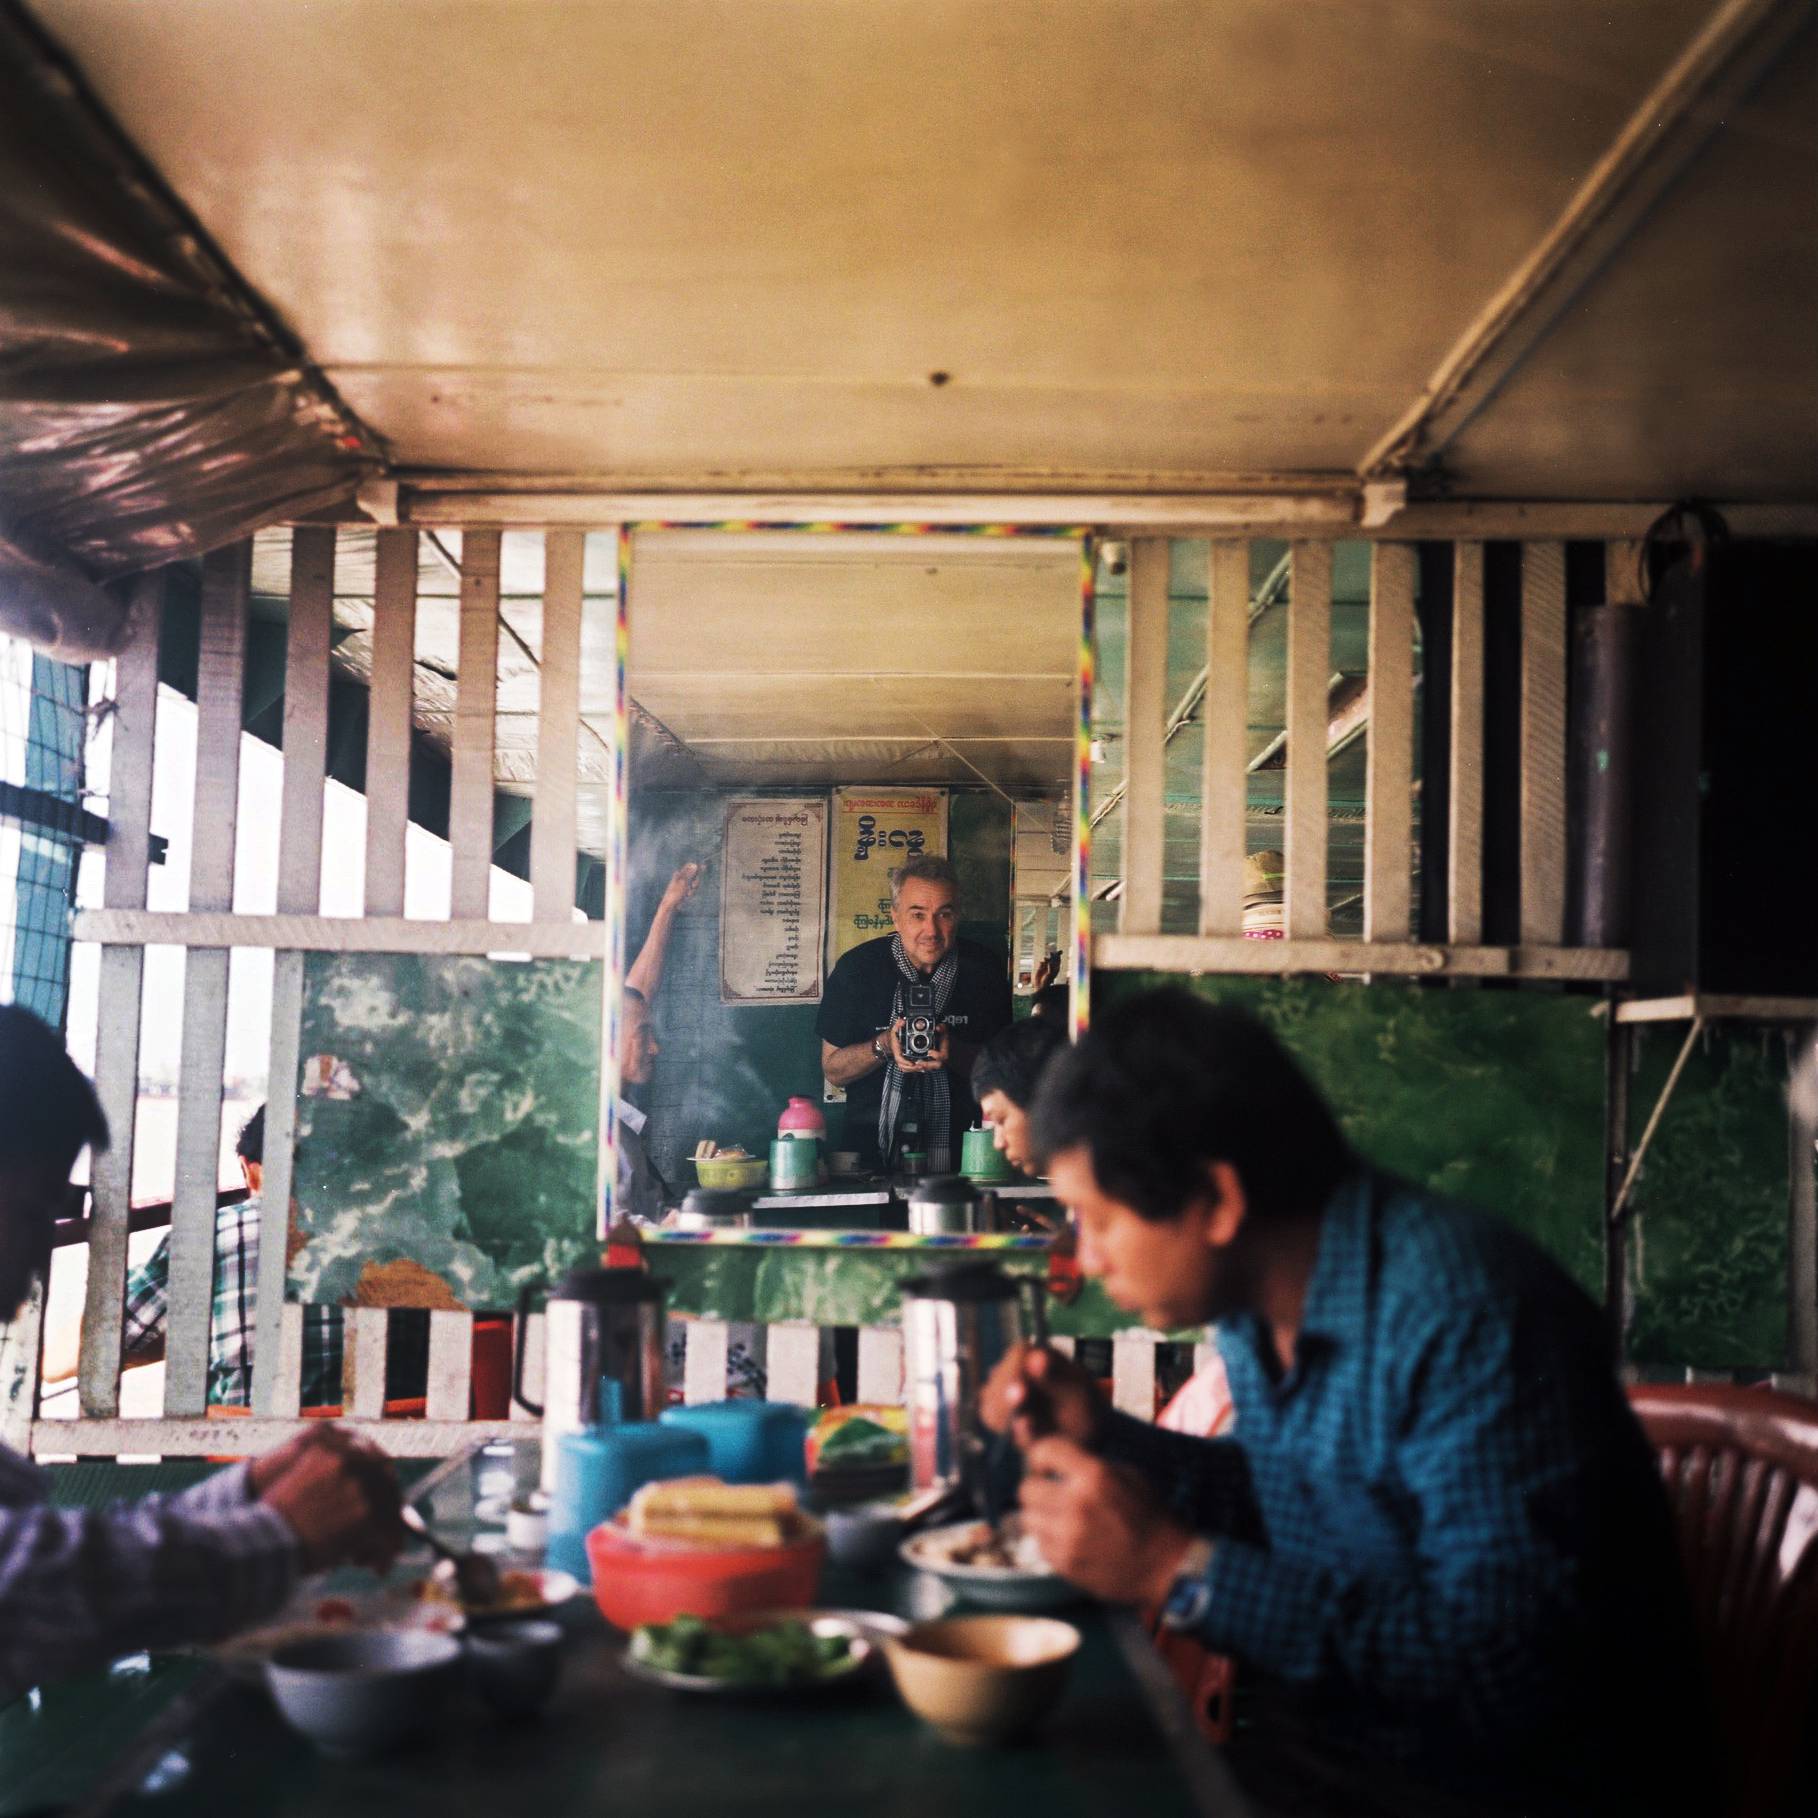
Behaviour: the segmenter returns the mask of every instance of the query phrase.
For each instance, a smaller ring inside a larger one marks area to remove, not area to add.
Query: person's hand
[[[347,1562],[385,1569],[396,1556],[403,1539],[396,1477],[388,1457],[340,1428],[326,1427],[272,1454],[272,1460],[296,1447],[287,1465],[258,1492],[259,1500],[279,1513],[295,1533],[308,1570]]]
[[[1026,1453],[1044,1434],[1060,1434],[1083,1446],[1091,1444],[1104,1413],[1104,1401],[1095,1381],[1074,1360],[1050,1349],[1018,1343],[995,1366],[981,1392],[980,1417],[993,1432],[1011,1431]]]
[[[696,862],[682,864],[674,873],[665,888],[661,902],[662,908],[675,909],[692,897],[698,889],[704,873],[704,866]]]
[[[949,1026],[940,1023],[936,1028],[933,1044],[925,1066],[927,1070],[938,1070],[951,1064],[951,1043]]]
[[[1063,956],[1059,948],[1049,949],[1038,964],[1032,979],[1032,991],[1038,993],[1054,983],[1060,971]]]
[[[1155,1606],[1165,1602],[1194,1534],[1160,1508],[1148,1486],[1135,1474],[1096,1457],[1074,1441],[1056,1434],[1038,1440],[1027,1449],[1021,1495],[1023,1529],[1037,1544],[1049,1567],[1082,1589],[1106,1602]]]

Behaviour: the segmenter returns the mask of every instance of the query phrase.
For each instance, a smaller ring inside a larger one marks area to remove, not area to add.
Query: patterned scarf
[[[904,1073],[891,1058],[886,1061],[878,1124],[879,1149],[886,1168],[890,1165],[896,1131],[904,1109],[913,1107],[919,1114],[919,1124],[929,1172],[938,1175],[952,1170],[950,1089],[946,1068],[930,1073]],[[927,982],[933,986],[933,1012],[937,1022],[946,1015],[959,969],[957,943],[951,948],[926,982],[907,958],[900,937],[893,937],[891,950],[898,974],[890,1019],[892,1025],[906,1014],[906,985]]]

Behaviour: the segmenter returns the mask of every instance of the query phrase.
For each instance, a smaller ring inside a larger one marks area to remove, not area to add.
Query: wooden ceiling
[[[1273,489],[1351,484],[1432,378],[1712,27],[1740,42],[1767,19],[1785,42],[1762,82],[1702,125],[1687,170],[1579,272],[1535,343],[1439,450],[1452,488],[1481,498],[1811,500],[1818,487],[1818,99],[1809,6],[1782,0],[1659,0],[1595,8],[1577,0],[952,0],[183,0],[30,0],[97,94],[407,476],[489,474],[548,488]]]

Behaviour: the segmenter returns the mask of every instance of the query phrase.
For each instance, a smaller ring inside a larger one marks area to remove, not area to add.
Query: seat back
[[[1729,1766],[1729,1813],[1750,1818],[1779,1810],[1804,1748],[1818,1667],[1818,1404],[1773,1390],[1710,1385],[1670,1385],[1632,1388],[1630,1401],[1656,1452],[1673,1511]]]

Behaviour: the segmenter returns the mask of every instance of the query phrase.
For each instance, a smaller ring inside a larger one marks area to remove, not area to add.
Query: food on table
[[[632,1499],[628,1513],[629,1531],[641,1538],[680,1540],[710,1546],[771,1548],[783,1546],[800,1535],[800,1517],[794,1490],[790,1485],[730,1485],[710,1476],[672,1480],[645,1485]]]
[[[433,1573],[416,1584],[414,1594],[420,1601],[452,1604],[464,1608],[469,1615],[487,1615],[540,1608],[546,1600],[542,1574],[533,1570],[508,1570],[501,1573],[498,1596],[483,1605],[463,1600],[448,1562],[442,1562]]]
[[[684,1615],[664,1624],[647,1624],[634,1631],[630,1651],[636,1660],[660,1671],[754,1686],[785,1686],[835,1676],[854,1664],[850,1638],[841,1634],[816,1634],[806,1623],[793,1619],[731,1633],[697,1616]]]
[[[918,1552],[925,1564],[1047,1573],[1051,1570],[1032,1537],[1023,1532],[1019,1516],[1012,1514],[994,1529],[990,1523],[979,1522],[931,1533],[918,1542]]]
[[[907,1408],[900,1406],[858,1403],[821,1413],[807,1438],[807,1457],[809,1472],[897,1466],[907,1463]]]

